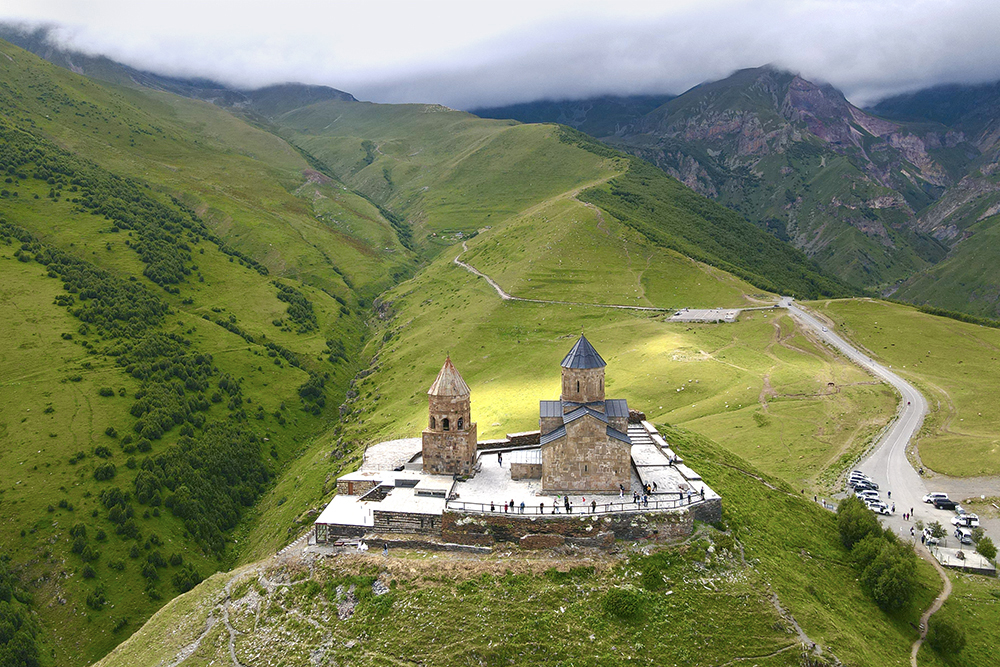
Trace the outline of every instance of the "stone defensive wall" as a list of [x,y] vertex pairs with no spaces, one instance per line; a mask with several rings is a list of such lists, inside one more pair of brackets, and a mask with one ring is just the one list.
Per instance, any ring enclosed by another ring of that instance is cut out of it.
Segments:
[[497,512],[483,513],[446,510],[441,517],[440,532],[442,539],[450,543],[486,546],[504,542],[516,542],[527,548],[548,548],[565,544],[610,547],[615,539],[630,540],[671,540],[686,537],[692,533],[695,520],[711,523],[721,520],[721,499],[715,498],[679,510],[659,511],[636,511],[624,513],[537,515]]

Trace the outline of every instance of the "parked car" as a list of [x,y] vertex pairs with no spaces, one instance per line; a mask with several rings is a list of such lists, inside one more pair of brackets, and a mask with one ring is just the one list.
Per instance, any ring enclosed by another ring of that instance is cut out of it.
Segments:
[[960,527],[956,529],[954,535],[963,544],[973,544],[973,541],[971,531],[967,528]]
[[880,500],[873,500],[866,503],[869,509],[878,514],[887,515],[891,515],[891,511],[888,505],[884,502]]
[[853,486],[860,483],[875,483],[872,479],[865,475],[852,475],[848,477],[848,485]]
[[933,501],[933,506],[938,509],[951,510],[955,510],[959,505],[946,497],[944,498],[938,498]]
[[856,492],[855,496],[863,501],[872,500],[880,500],[878,492],[873,490],[864,490]]
[[971,528],[979,527],[980,523],[978,516],[975,514],[967,513],[952,518],[952,524],[956,526]]
[[936,499],[948,499],[948,494],[941,492],[933,492],[929,493],[922,498],[923,502],[933,504]]
[[863,490],[867,489],[872,490],[879,490],[877,483],[867,479],[855,481],[851,486],[856,490]]

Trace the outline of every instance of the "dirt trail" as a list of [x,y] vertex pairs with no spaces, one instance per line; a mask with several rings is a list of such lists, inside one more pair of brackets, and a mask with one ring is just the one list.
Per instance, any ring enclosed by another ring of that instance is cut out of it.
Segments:
[[526,298],[516,297],[503,290],[495,280],[466,263],[460,260],[461,255],[468,251],[467,243],[463,241],[463,251],[452,260],[457,265],[465,269],[471,273],[486,280],[489,285],[497,292],[501,299],[505,300],[545,304],[604,308],[653,312],[674,312],[677,308],[666,308],[609,304],[603,304]]
[[916,550],[919,556],[933,565],[944,583],[944,588],[931,605],[920,618],[920,636],[914,643],[911,650],[911,667],[917,667],[917,655],[927,635],[929,618],[940,609],[949,597],[952,591],[952,584],[944,569],[922,544]]

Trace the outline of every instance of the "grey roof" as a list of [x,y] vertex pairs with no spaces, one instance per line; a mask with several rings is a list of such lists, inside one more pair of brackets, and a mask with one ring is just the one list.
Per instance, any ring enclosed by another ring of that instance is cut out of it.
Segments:
[[443,366],[429,390],[427,394],[438,396],[470,396],[470,389],[453,364],[448,356]]
[[548,433],[541,436],[540,441],[541,446],[558,439],[566,436],[566,431],[565,426],[560,426],[560,427]]
[[582,406],[563,416],[564,425],[572,422],[587,415],[592,416],[605,423],[607,423],[608,419],[606,415],[603,413],[585,406]]
[[606,430],[607,435],[626,444],[631,445],[631,441],[628,435],[620,432],[610,426],[608,426]]
[[585,337],[582,335],[571,350],[562,361],[561,366],[564,368],[585,369],[606,367],[606,363]]
[[605,401],[605,411],[608,417],[612,418],[621,417],[628,418],[629,412],[626,399],[609,399]]
[[562,417],[563,413],[562,402],[558,400],[542,400],[540,403],[540,418]]

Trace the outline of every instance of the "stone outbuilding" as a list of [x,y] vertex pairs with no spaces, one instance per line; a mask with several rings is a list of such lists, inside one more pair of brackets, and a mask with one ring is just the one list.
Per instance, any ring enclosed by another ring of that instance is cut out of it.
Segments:
[[631,489],[631,440],[627,434],[629,410],[625,399],[605,399],[604,383],[606,362],[583,335],[562,361],[562,393],[559,401],[540,401],[540,439],[542,460],[541,473],[544,493],[617,493],[621,488]]
[[470,476],[475,468],[477,445],[477,424],[471,422],[470,389],[448,357],[429,391],[429,423],[422,433],[422,471],[431,474],[451,474],[461,476]]

